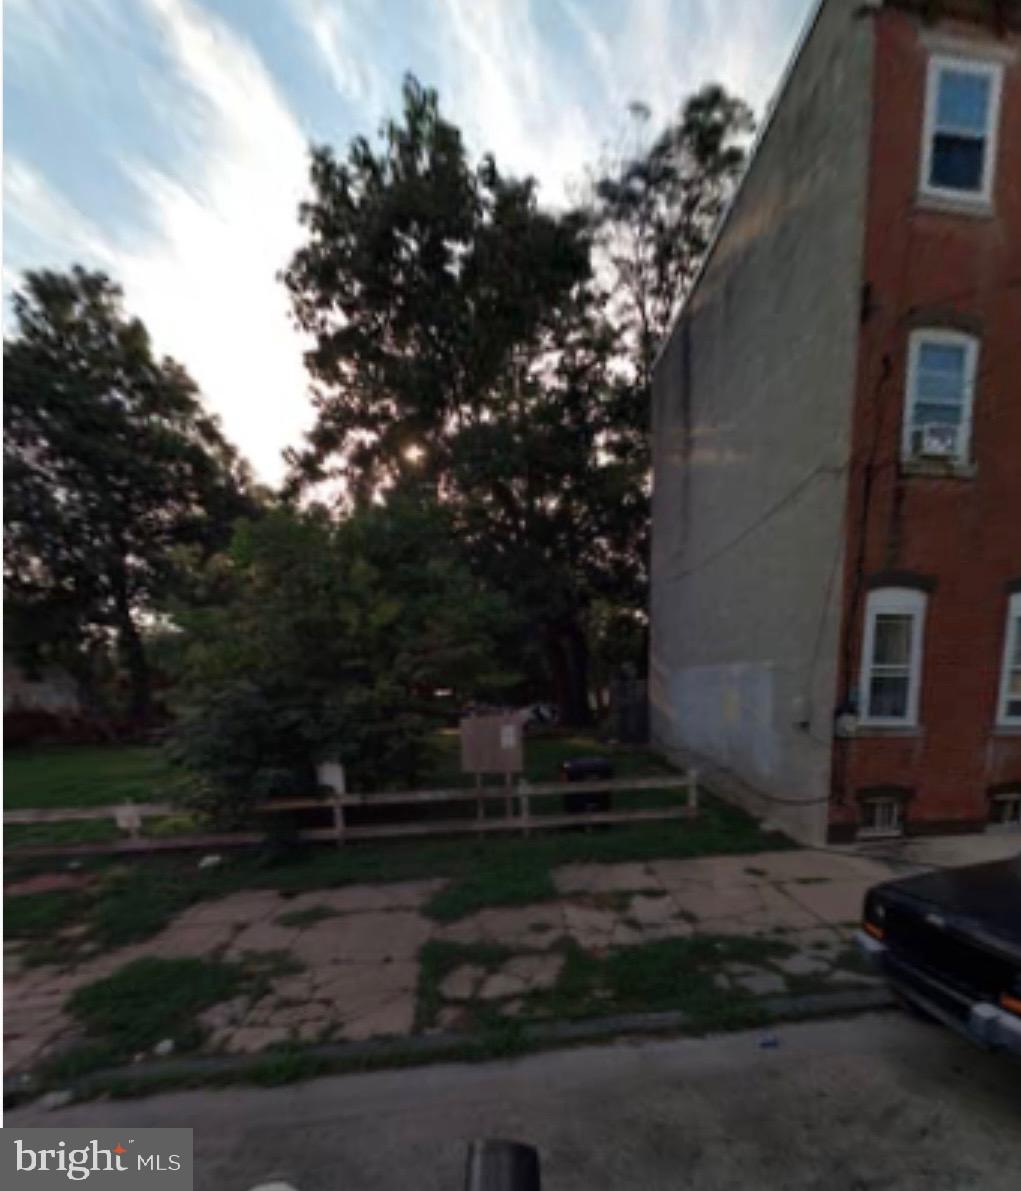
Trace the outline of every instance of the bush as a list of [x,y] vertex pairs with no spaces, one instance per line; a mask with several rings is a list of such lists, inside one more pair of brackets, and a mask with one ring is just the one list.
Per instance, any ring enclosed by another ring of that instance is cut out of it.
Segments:
[[337,758],[345,767],[350,787],[362,791],[415,784],[428,769],[433,720],[423,709],[422,694],[472,678],[493,680],[490,656],[493,626],[507,615],[503,603],[483,593],[455,555],[448,528],[437,511],[397,501],[394,506],[360,513],[337,525],[320,512],[300,514],[282,509],[239,529],[229,558],[220,573],[220,604],[180,615],[189,643],[183,651],[185,706],[171,744],[172,755],[200,779],[184,801],[226,826],[244,822],[261,801],[314,793],[318,761]]

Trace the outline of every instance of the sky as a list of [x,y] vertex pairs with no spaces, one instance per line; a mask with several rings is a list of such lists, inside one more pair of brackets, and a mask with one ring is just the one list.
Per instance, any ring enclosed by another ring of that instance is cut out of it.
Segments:
[[811,0],[6,0],[4,7],[4,294],[7,299],[25,268],[67,268],[75,262],[103,269],[123,286],[127,308],[146,322],[157,349],[182,361],[261,480],[274,484],[283,477],[282,449],[297,444],[312,420],[299,335],[291,325],[285,291],[276,277],[302,239],[296,211],[306,189],[308,144],[327,142],[342,150],[355,134],[373,135],[384,117],[398,112],[401,80],[407,70],[439,91],[443,112],[462,127],[472,153],[493,152],[504,170],[537,177],[543,201],[560,206],[583,184],[586,170],[625,136],[627,104],[639,99],[651,107],[654,126],[668,119],[688,93],[715,79],[745,97],[761,116],[806,17]]

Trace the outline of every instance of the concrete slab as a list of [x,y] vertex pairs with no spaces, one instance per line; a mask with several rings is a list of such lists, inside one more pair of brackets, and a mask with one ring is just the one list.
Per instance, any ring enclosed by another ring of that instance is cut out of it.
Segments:
[[537,955],[524,955],[513,957],[502,966],[501,972],[521,980],[528,991],[548,989],[556,984],[564,963],[564,955],[556,953]]
[[786,884],[781,887],[786,895],[794,900],[820,922],[837,924],[856,923],[860,918],[863,900],[870,883],[866,881],[843,881],[824,884]]
[[754,996],[764,996],[784,993],[787,987],[785,980],[778,974],[764,970],[759,972],[746,974],[732,977],[733,983],[738,987]]
[[487,975],[487,970],[476,965],[465,964],[458,967],[448,974],[440,985],[440,991],[444,999],[464,1001],[471,999],[475,994],[482,981]]
[[565,894],[586,893],[591,894],[613,892],[625,892],[641,890],[657,884],[647,864],[629,862],[614,864],[575,864],[561,866],[553,870],[553,880],[558,892]]
[[293,954],[310,966],[337,961],[379,961],[413,958],[432,932],[432,922],[411,911],[380,912],[374,911],[326,920],[298,933],[291,941],[290,948]]
[[407,1035],[412,1031],[415,1015],[415,1003],[413,995],[408,994],[397,998],[351,1020],[345,1020],[343,1026],[343,1037],[352,1040],[361,1040],[373,1037],[401,1035]]

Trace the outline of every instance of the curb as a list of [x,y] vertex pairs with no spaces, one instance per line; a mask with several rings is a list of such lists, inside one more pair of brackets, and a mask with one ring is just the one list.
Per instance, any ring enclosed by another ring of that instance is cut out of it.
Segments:
[[[147,1095],[145,1084],[151,1083],[154,1094],[176,1080],[199,1084],[205,1080],[231,1082],[234,1076],[241,1082],[246,1074],[264,1066],[278,1056],[296,1055],[322,1065],[322,1070],[312,1070],[307,1078],[362,1071],[393,1064],[423,1065],[431,1061],[498,1061],[532,1050],[619,1038],[679,1033],[692,1025],[690,1017],[679,1011],[666,1011],[524,1025],[520,1033],[521,1049],[505,1056],[487,1050],[483,1039],[470,1035],[443,1033],[308,1046],[296,1051],[267,1051],[252,1056],[210,1056],[149,1061],[92,1072],[66,1084],[72,1102],[102,1091],[118,1080],[137,1088],[136,1096]],[[757,1005],[768,1024],[881,1010],[896,1004],[886,986],[821,993],[763,998]],[[20,1103],[36,1097],[40,1092],[16,1076],[4,1078],[5,1096],[16,1097]]]

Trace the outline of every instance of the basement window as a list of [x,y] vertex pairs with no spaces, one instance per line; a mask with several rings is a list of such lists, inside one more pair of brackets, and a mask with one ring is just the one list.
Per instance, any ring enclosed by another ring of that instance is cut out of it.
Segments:
[[861,673],[861,723],[866,726],[911,728],[917,726],[924,621],[926,598],[924,593],[915,589],[890,587],[871,590],[867,601]]
[[1002,67],[996,63],[944,56],[933,56],[929,61],[920,185],[922,195],[987,205],[991,202],[1002,73]]
[[977,367],[978,343],[974,337],[951,330],[928,328],[912,332],[909,343],[902,453],[905,459],[939,461],[964,465],[969,459],[974,385]]
[[997,721],[1001,726],[1021,727],[1021,592],[1012,595],[1009,600],[1005,636]]
[[861,804],[861,820],[858,832],[860,838],[900,836],[903,832],[902,800],[892,795],[863,798]]
[[1021,830],[1021,788],[1020,790],[995,794],[990,799],[989,825],[991,829],[1016,831]]

